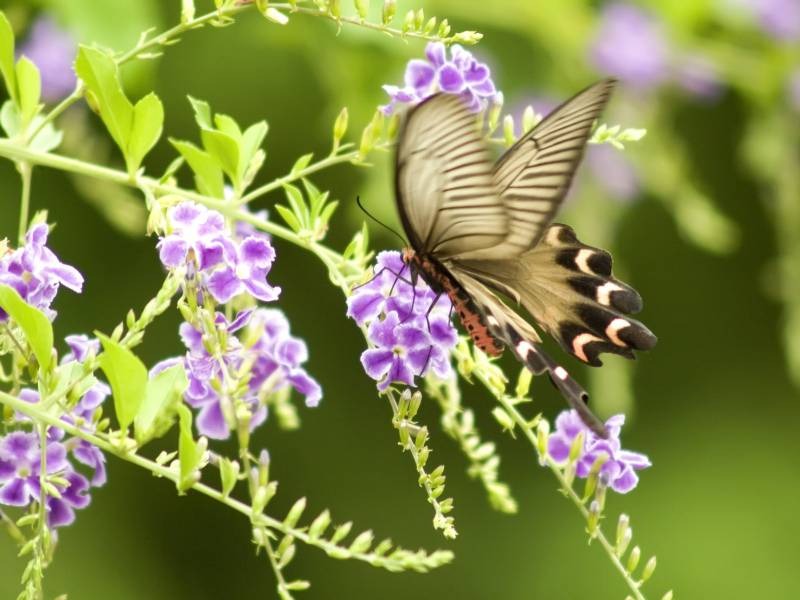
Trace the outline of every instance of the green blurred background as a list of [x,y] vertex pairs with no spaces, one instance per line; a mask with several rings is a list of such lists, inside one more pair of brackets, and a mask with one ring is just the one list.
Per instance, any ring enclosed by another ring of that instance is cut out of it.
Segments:
[[[800,585],[798,386],[800,382],[800,261],[799,106],[792,106],[789,78],[800,66],[799,36],[774,36],[746,0],[642,3],[668,45],[670,73],[681,56],[701,56],[713,67],[714,93],[688,93],[676,73],[649,87],[624,82],[605,120],[650,130],[643,142],[629,144],[619,176],[632,182],[622,201],[607,168],[586,166],[561,220],[574,224],[583,241],[612,248],[621,274],[646,298],[642,318],[659,337],[659,345],[630,368],[611,356],[602,371],[580,375],[590,381],[599,413],[623,410],[630,416],[623,438],[626,446],[649,454],[654,464],[631,495],[611,497],[608,514],[630,513],[636,542],[660,561],[647,590],[654,599],[673,587],[677,598],[797,598]],[[552,474],[538,467],[529,446],[502,435],[490,414],[492,403],[484,389],[463,386],[484,437],[497,441],[502,458],[501,477],[510,484],[521,508],[515,517],[492,512],[479,485],[465,474],[466,460],[438,426],[438,408],[425,404],[420,417],[431,426],[435,461],[447,465],[448,493],[456,500],[457,541],[447,542],[431,529],[431,515],[410,460],[398,449],[391,413],[357,363],[364,339],[345,315],[344,301],[314,257],[278,240],[278,258],[269,279],[284,289],[279,304],[310,348],[309,370],[322,384],[326,397],[317,409],[301,409],[302,429],[285,433],[271,421],[257,431],[254,447],[268,447],[280,492],[270,508],[279,515],[299,496],[308,496],[310,515],[329,507],[336,521],[351,520],[407,547],[450,548],[457,554],[454,563],[427,575],[387,573],[356,562],[338,562],[303,546],[287,572],[314,584],[300,598],[624,598],[625,587],[600,548],[586,545],[585,527],[574,508],[558,494]],[[246,124],[268,119],[267,161],[260,180],[285,174],[300,153],[328,151],[332,120],[347,105],[354,130],[366,124],[376,105],[386,101],[380,84],[401,82],[405,62],[425,48],[351,26],[337,32],[331,22],[296,15],[285,28],[270,24],[252,10],[228,28],[193,31],[158,59],[125,69],[128,91],[136,97],[154,88],[165,104],[167,136],[197,139],[187,93]],[[64,592],[72,599],[245,599],[274,597],[274,579],[265,556],[254,557],[247,521],[203,496],[178,497],[172,485],[111,457],[108,481],[74,525],[61,531],[56,560],[47,573],[48,598]],[[34,173],[33,208],[46,209],[57,226],[50,245],[87,277],[81,297],[64,291],[58,299],[57,335],[111,329],[131,306],[139,308],[158,288],[162,274],[152,240],[137,230],[133,193],[38,168]],[[415,7],[449,19],[455,30],[477,29],[486,35],[474,52],[489,64],[509,107],[519,114],[525,104],[564,98],[603,74],[592,51],[609,6],[572,0],[509,1],[443,0],[399,3],[398,16]],[[177,23],[181,3],[150,0],[4,2],[21,39],[31,22],[46,12],[77,39],[128,49],[142,30]],[[341,166],[313,178],[342,202],[327,242],[340,249],[361,223],[355,195],[394,224],[390,154],[377,154],[374,170]],[[82,107],[64,116],[69,135],[59,152],[120,164],[97,120]],[[180,352],[177,313],[168,313],[149,331],[139,354],[149,364]],[[0,236],[15,237],[19,183],[10,162],[0,162]],[[22,566],[10,538],[0,542],[0,598],[15,598]],[[533,388],[537,409],[553,417],[562,406],[550,384],[538,379]],[[161,172],[174,156],[164,139],[146,161],[148,172]],[[394,248],[396,242],[374,229],[374,248]],[[282,200],[279,194],[260,200],[258,209]],[[633,53],[630,39],[609,39]]]

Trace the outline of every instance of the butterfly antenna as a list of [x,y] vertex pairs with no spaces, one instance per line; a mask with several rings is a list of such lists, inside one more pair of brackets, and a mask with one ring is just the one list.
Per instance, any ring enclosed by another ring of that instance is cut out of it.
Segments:
[[363,205],[360,200],[360,196],[357,196],[356,202],[360,209],[372,220],[376,223],[380,225],[392,233],[401,240],[402,245],[405,246],[407,245],[407,241],[395,230],[379,220],[368,211]]

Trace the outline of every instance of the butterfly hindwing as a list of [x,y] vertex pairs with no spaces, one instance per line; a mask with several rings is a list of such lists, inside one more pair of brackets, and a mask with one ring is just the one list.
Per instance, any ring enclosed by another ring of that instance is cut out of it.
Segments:
[[507,347],[513,352],[517,359],[535,374],[547,373],[551,381],[572,408],[577,410],[584,422],[599,435],[605,437],[605,432],[602,422],[587,408],[588,394],[566,370],[552,359],[542,348],[540,338],[534,329],[518,314],[510,307],[498,299],[492,291],[479,281],[462,273],[459,278],[459,283],[471,299],[473,304],[481,313],[480,320],[488,324],[489,333],[497,340],[494,345]]
[[640,311],[642,304],[641,298],[635,290],[613,277],[611,256],[607,252],[581,243],[571,228],[565,225],[555,224],[548,228],[540,243],[514,261],[463,261],[448,266],[457,279],[464,272],[514,299],[531,314],[536,322],[555,339],[568,352],[582,361],[593,366],[601,366],[599,355],[606,352],[634,359],[634,350],[648,350],[656,344],[656,337],[641,323],[627,315]]

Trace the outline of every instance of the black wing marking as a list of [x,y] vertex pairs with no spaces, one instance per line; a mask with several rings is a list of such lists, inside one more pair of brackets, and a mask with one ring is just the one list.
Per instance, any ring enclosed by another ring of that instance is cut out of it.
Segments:
[[602,437],[607,436],[602,422],[591,411],[587,406],[588,394],[569,374],[566,370],[545,353],[541,346],[541,339],[533,328],[510,307],[497,298],[483,283],[464,273],[457,273],[456,278],[481,312],[491,334],[499,340],[501,344],[509,347],[518,359],[535,374],[547,373],[551,381],[572,408],[578,412],[585,424]]
[[447,266],[460,281],[461,273],[467,273],[493,288],[517,300],[552,337],[556,339],[565,350],[582,361],[593,366],[601,366],[599,355],[604,352],[617,354],[630,359],[634,358],[634,350],[650,350],[658,339],[643,324],[626,315],[638,312],[642,307],[641,297],[635,290],[613,277],[611,256],[605,251],[582,244],[569,226],[558,224],[551,225],[539,244],[515,260],[475,261],[461,261]]

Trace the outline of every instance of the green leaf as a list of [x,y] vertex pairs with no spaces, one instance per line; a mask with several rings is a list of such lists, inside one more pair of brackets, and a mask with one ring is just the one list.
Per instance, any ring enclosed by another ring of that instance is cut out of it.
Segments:
[[203,128],[201,131],[201,138],[206,151],[215,159],[217,163],[228,176],[235,185],[239,182],[238,169],[240,152],[237,140],[224,132],[216,130]]
[[235,120],[230,116],[223,114],[217,114],[214,118],[216,129],[232,137],[235,141],[240,142],[242,137],[242,132]]
[[97,336],[100,340],[104,351],[99,357],[99,363],[111,385],[117,419],[122,430],[127,429],[138,413],[144,399],[148,380],[147,369],[140,359],[128,349],[102,333],[96,332]]
[[52,360],[53,334],[52,325],[47,317],[41,311],[25,302],[13,287],[5,285],[0,285],[0,307],[8,313],[13,321],[21,328],[41,368],[45,371],[49,370]]
[[275,208],[284,220],[295,233],[299,232],[303,228],[300,223],[291,210],[281,205],[275,205]]
[[133,107],[121,88],[118,70],[113,58],[107,54],[95,49],[81,46],[75,64],[75,70],[77,74],[85,84],[91,95],[91,100],[96,104],[102,119],[112,137],[122,151],[126,155],[133,119]]
[[206,152],[202,150],[190,142],[170,139],[170,143],[178,150],[185,159],[194,173],[196,178],[198,190],[203,194],[218,198],[224,197],[224,181],[222,171],[215,160]]
[[177,484],[179,491],[183,492],[189,489],[198,479],[196,472],[202,460],[205,449],[204,445],[194,440],[192,436],[192,414],[188,407],[184,404],[179,404],[177,408],[179,416],[179,464],[180,476]]
[[23,122],[26,126],[30,122],[39,110],[41,106],[39,103],[41,91],[41,80],[39,71],[35,64],[26,57],[22,56],[17,63],[16,68],[16,72],[19,97],[19,103]]
[[0,70],[4,79],[6,88],[11,99],[16,103],[18,102],[18,94],[15,69],[14,64],[14,47],[15,43],[13,30],[7,18],[4,13],[0,11]]
[[196,99],[191,96],[187,96],[188,99],[195,113],[195,120],[200,128],[204,128],[213,129],[210,106],[206,101]]
[[140,408],[134,419],[136,441],[141,445],[147,441],[166,432],[173,422],[172,416],[188,385],[188,381],[183,364],[177,364],[157,374],[147,382],[144,399]]
[[297,187],[290,184],[284,184],[283,187],[287,197],[290,206],[292,210],[304,227],[308,227],[310,223],[310,217],[308,208],[304,200],[302,193]]
[[157,96],[152,92],[138,100],[133,110],[133,118],[127,154],[129,172],[134,173],[139,167],[146,154],[151,150],[161,136],[164,118],[163,105]]
[[309,154],[302,155],[294,164],[291,170],[291,173],[294,174],[298,173],[306,168],[310,163],[313,157],[313,153],[307,153]]
[[[56,129],[50,121],[37,133],[35,138],[31,141],[29,145],[31,149],[43,152],[48,152],[59,146],[63,137],[62,131]],[[16,136],[22,129],[22,121],[19,110],[12,100],[6,100],[0,109],[0,125],[6,133],[9,138]],[[37,128],[44,119],[44,115],[38,114],[32,119],[32,129]]]
[[265,121],[261,121],[252,125],[243,133],[240,144],[241,157],[240,158],[239,173],[240,177],[244,175],[252,160],[262,144],[265,137],[268,131],[268,126]]

